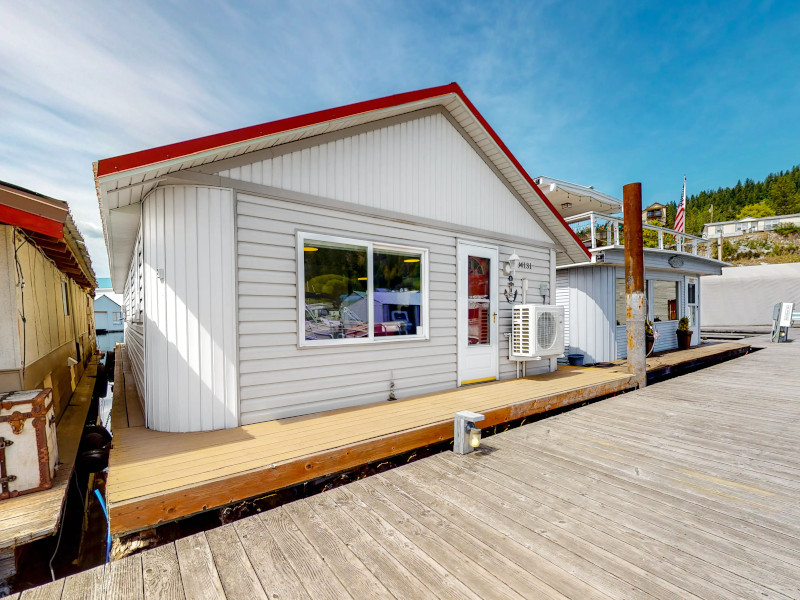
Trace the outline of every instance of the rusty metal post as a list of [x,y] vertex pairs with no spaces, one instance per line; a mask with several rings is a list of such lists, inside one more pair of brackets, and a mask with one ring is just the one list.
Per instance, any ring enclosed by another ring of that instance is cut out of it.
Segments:
[[646,387],[646,347],[645,330],[646,306],[643,252],[643,234],[641,217],[642,205],[641,183],[632,183],[623,186],[624,237],[625,261],[627,358],[629,372],[633,374],[636,382],[640,388]]

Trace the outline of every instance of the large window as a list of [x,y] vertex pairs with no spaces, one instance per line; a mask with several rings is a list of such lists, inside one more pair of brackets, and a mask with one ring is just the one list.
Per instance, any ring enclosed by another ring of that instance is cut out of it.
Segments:
[[653,280],[653,321],[673,321],[678,319],[678,282],[672,281]]
[[371,341],[387,338],[406,339],[427,337],[427,254],[426,250],[319,235],[300,233],[298,237],[300,300],[300,345],[310,346]]

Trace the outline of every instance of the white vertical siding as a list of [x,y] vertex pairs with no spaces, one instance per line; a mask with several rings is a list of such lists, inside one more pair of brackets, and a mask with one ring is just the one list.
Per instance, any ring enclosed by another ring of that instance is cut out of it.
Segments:
[[517,199],[463,137],[443,115],[438,113],[354,135],[220,172],[221,176],[339,200],[361,205],[529,239],[548,243],[551,239],[533,219]]
[[[239,423],[237,379],[235,245],[233,196],[231,190],[185,186],[158,188],[143,203],[144,286],[145,290],[144,344],[147,376],[145,398],[148,427],[158,430],[182,432],[236,427]],[[158,276],[161,269],[163,281]]]
[[[556,280],[555,301],[556,305],[564,307],[564,332],[565,354],[571,353],[570,344],[570,307],[569,300],[570,296],[569,283],[569,271],[565,270],[557,271]],[[566,362],[566,358],[562,360]]]
[[[391,380],[398,398],[457,387],[457,352],[456,235],[431,228],[290,203],[286,201],[239,193],[237,199],[238,270],[241,422],[247,424],[388,399]],[[356,345],[298,348],[296,231],[300,231],[427,248],[429,253],[429,340],[400,340]],[[514,251],[534,266],[525,276],[531,278],[532,293],[538,293],[538,281],[549,281],[549,250],[509,247],[499,243],[500,262]],[[500,377],[513,377],[516,366],[507,359],[508,346],[503,333],[510,331],[510,305],[501,297],[499,331]],[[547,368],[548,360],[531,363],[530,373]],[[508,280],[503,273],[500,286]]]
[[608,362],[615,359],[614,341],[615,307],[614,301],[615,293],[615,268],[596,266],[569,269],[569,342],[570,352],[584,354],[584,363]]

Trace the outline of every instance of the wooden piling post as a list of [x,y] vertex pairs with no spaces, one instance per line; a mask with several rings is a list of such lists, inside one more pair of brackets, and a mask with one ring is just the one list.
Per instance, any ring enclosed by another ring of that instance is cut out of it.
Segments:
[[629,371],[634,377],[640,389],[646,386],[646,346],[645,331],[646,305],[643,254],[643,236],[641,216],[642,204],[641,182],[623,185],[624,235],[626,298],[627,362]]

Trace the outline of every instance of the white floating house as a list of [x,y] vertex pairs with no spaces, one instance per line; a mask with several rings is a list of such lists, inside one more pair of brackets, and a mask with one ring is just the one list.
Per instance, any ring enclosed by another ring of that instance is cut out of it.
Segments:
[[[557,266],[556,303],[565,309],[565,336],[566,354],[584,354],[584,364],[608,362],[626,357],[626,313],[622,203],[617,199],[587,187],[545,177],[537,177],[536,182],[550,201],[584,242],[591,258],[578,264]],[[652,321],[658,336],[652,350],[656,352],[678,347],[676,331],[679,318],[687,316],[693,333],[692,345],[700,344],[700,292],[699,277],[707,275],[720,275],[726,263],[711,258],[709,240],[660,227],[643,224],[644,256],[648,320]]]
[[[466,383],[515,377],[518,364],[508,360],[511,302],[523,279],[528,281],[528,302],[552,304],[557,264],[587,263],[589,252],[455,83],[273,122],[99,161],[95,168],[114,289],[125,294],[126,342],[149,428],[170,432],[218,429],[383,400],[449,389]],[[527,363],[528,375],[556,369],[555,357]],[[518,258],[511,289],[504,267],[514,253]]]

